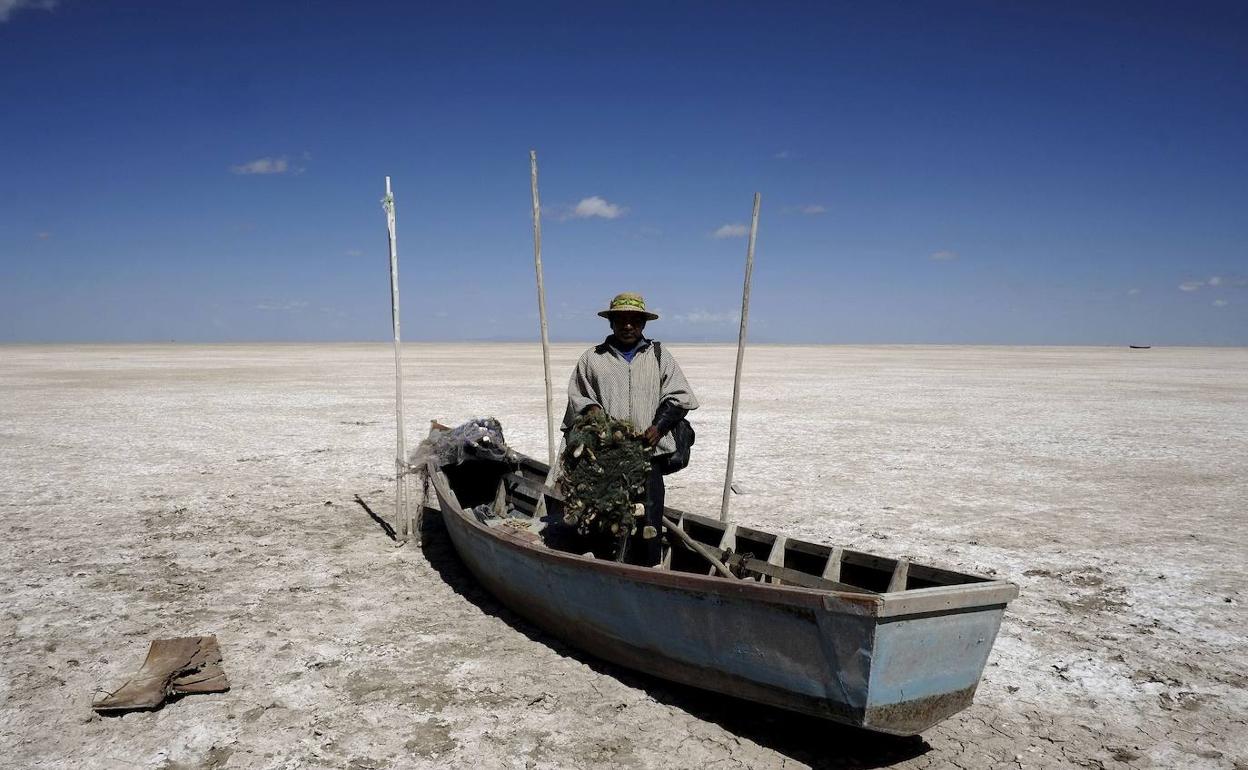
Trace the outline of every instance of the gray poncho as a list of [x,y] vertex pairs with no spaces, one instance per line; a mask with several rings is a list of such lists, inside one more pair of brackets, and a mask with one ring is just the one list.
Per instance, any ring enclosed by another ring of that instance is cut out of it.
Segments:
[[[651,426],[660,403],[670,400],[676,405],[688,410],[695,410],[699,405],[682,371],[669,350],[663,350],[660,362],[656,357],[653,343],[647,339],[634,355],[631,363],[625,360],[621,353],[605,341],[582,354],[569,381],[568,404],[563,423],[564,432],[570,428],[575,417],[591,405],[598,405],[612,418],[630,421],[640,432]],[[670,454],[676,450],[675,442],[669,433],[662,438],[654,451],[656,455]]]

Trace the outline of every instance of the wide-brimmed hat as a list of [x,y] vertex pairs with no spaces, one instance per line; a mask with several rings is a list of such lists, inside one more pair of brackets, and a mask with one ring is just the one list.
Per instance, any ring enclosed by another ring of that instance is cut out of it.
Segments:
[[656,320],[660,317],[655,313],[647,311],[644,298],[638,293],[626,292],[617,295],[611,300],[609,308],[598,313],[600,317],[609,318],[612,313],[636,313],[642,315],[648,320]]

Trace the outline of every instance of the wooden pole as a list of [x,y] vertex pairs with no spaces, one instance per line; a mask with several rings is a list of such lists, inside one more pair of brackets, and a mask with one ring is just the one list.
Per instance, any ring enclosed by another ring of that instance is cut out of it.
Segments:
[[720,514],[721,521],[729,521],[729,506],[734,466],[737,430],[740,384],[747,331],[752,272],[761,198],[761,194],[756,192],[754,197],[751,224],[749,234],[738,344],[735,369],[731,410],[729,444],[725,479]]
[[410,538],[412,529],[406,497],[406,476],[407,468],[405,442],[402,388],[402,365],[399,285],[395,209],[390,176],[385,176],[386,191],[383,205],[387,220],[392,311],[392,322],[396,371],[396,455],[395,462],[396,484],[396,498],[395,511],[397,539],[405,541]]
[[551,469],[555,468],[556,456],[552,384],[551,375],[547,318],[541,250],[541,231],[536,152],[530,150],[532,208],[535,268],[536,275],[545,389],[548,445],[548,461]]
[[664,516],[663,522],[667,529],[689,547],[709,561],[716,571],[725,577],[736,579],[736,575],[731,572],[727,565],[723,562],[703,544],[695,540],[682,529],[679,524],[668,517]]

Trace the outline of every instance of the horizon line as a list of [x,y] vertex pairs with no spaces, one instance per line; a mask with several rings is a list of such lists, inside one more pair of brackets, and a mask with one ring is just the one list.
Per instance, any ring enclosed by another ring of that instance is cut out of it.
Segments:
[[[1245,344],[1194,343],[1153,344],[1139,345],[1135,343],[1111,342],[841,342],[746,340],[746,346],[893,347],[1022,347],[1027,348],[1068,347],[1150,349],[1159,348],[1214,348],[1225,349],[1248,348]],[[187,341],[171,339],[167,340],[112,340],[0,341],[0,347],[37,346],[152,346],[156,345],[213,346],[377,345],[392,346],[394,340],[205,340]],[[514,338],[471,338],[467,339],[403,340],[402,345],[540,345],[540,341]],[[671,344],[719,346],[736,346],[736,340],[687,340],[673,339]],[[552,345],[598,345],[602,340],[559,339],[550,341]]]

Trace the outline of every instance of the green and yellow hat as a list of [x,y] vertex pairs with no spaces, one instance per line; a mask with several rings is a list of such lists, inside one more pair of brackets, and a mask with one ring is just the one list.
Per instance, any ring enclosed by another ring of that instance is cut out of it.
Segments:
[[644,298],[638,293],[626,292],[617,295],[611,300],[609,308],[597,314],[602,317],[610,319],[610,314],[615,313],[628,312],[641,314],[648,320],[656,320],[660,317],[652,312],[647,311]]

